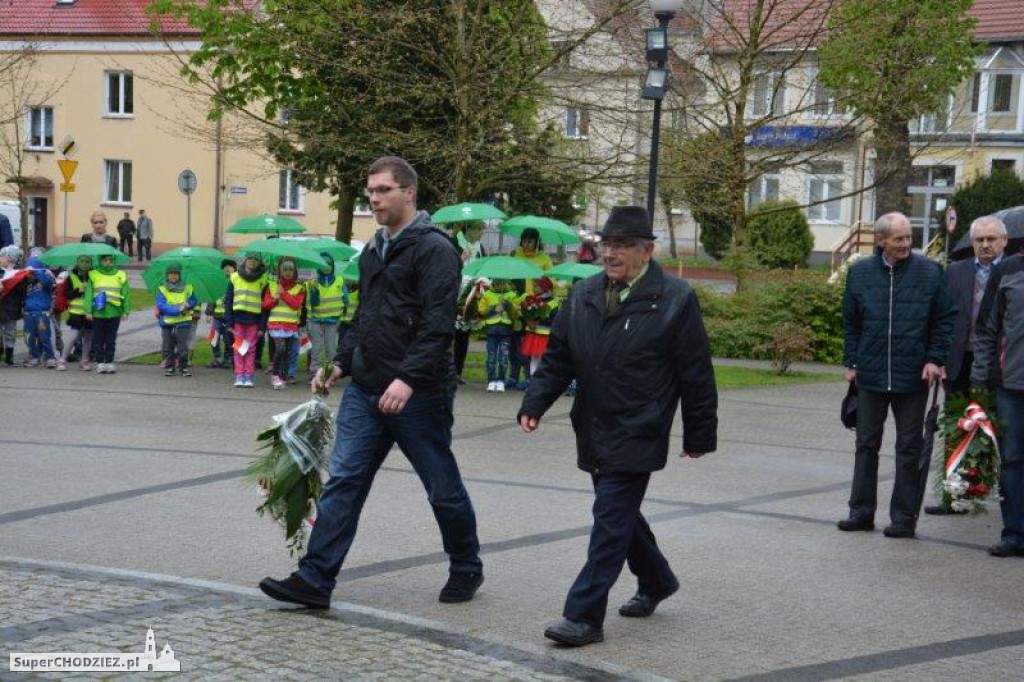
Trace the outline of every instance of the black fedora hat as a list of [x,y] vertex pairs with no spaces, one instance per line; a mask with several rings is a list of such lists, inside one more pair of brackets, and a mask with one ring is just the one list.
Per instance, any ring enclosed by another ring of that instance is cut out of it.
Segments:
[[627,238],[641,238],[653,240],[656,238],[652,231],[650,218],[646,208],[638,206],[614,206],[611,211],[601,231],[595,233],[604,239],[616,237]]

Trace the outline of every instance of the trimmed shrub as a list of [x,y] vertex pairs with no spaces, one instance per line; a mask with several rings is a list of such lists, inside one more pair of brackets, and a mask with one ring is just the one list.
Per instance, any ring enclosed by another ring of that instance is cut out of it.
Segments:
[[813,237],[807,220],[798,203],[792,200],[784,201],[769,201],[758,205],[748,216],[747,228],[748,242],[752,250],[760,262],[768,268],[793,268],[805,265],[814,245]]

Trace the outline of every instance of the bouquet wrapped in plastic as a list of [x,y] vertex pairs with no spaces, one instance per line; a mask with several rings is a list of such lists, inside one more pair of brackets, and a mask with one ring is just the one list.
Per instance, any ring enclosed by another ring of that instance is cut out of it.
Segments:
[[263,453],[247,467],[249,478],[266,498],[256,511],[260,516],[267,514],[285,528],[285,538],[292,554],[302,551],[308,534],[315,520],[316,505],[323,488],[322,472],[326,469],[328,453],[334,439],[334,416],[319,394],[308,402],[273,417],[274,425],[262,431],[257,437]]
[[955,394],[947,400],[943,414],[940,419],[946,444],[941,466],[936,473],[935,484],[936,491],[944,503],[956,511],[968,511],[974,513],[986,511],[986,503],[993,496],[998,499],[998,486],[1000,462],[997,424],[993,416],[994,401],[989,394],[977,394],[969,398]]

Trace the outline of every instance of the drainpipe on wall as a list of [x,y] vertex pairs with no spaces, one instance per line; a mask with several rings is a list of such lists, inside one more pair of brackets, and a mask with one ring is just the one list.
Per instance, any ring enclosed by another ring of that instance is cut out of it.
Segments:
[[223,183],[223,161],[222,138],[223,126],[222,117],[219,117],[216,122],[215,131],[215,184],[214,207],[213,248],[221,249],[222,203],[222,194],[224,190]]

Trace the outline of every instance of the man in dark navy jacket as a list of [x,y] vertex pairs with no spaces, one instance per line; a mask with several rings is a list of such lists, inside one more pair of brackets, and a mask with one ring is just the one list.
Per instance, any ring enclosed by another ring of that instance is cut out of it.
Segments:
[[930,385],[943,378],[956,311],[949,298],[945,279],[939,264],[911,251],[911,225],[905,215],[893,212],[884,215],[875,222],[876,254],[854,264],[849,270],[843,305],[845,380],[858,383],[859,395],[855,464],[848,517],[837,524],[842,531],[873,531],[876,507],[879,454],[887,413],[891,407],[896,422],[896,473],[890,507],[891,524],[883,531],[887,537],[914,538],[922,493],[919,466],[923,442],[923,423]]

